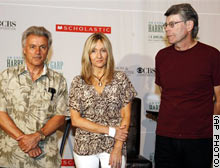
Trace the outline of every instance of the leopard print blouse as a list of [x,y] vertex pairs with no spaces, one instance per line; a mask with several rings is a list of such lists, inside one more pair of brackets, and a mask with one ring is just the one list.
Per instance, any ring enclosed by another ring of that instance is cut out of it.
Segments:
[[[93,122],[106,126],[119,126],[122,119],[120,114],[120,110],[127,104],[132,101],[133,97],[137,94],[135,90],[130,81],[124,72],[116,71],[113,78],[111,82],[105,86],[102,93],[100,94],[96,91],[93,85],[88,85],[80,76],[76,76],[71,83],[69,101],[69,106],[80,113],[82,117]],[[80,155],[91,155],[100,153],[104,152],[111,153],[114,146],[114,138],[107,136],[103,134],[89,132],[81,129],[77,127],[74,140],[74,152]],[[122,151],[122,155],[126,155],[126,144],[124,143]]]

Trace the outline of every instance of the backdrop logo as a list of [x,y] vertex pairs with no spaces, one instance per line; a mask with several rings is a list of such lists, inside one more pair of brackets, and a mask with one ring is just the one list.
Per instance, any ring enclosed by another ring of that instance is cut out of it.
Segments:
[[62,166],[68,166],[66,167],[70,166],[74,166],[75,164],[74,165],[74,160],[72,159],[62,159],[61,167]]
[[49,61],[48,66],[50,68],[57,71],[62,71],[64,63],[63,61]]
[[138,67],[136,70],[137,74],[141,76],[155,76],[155,69],[154,68],[146,67]]
[[156,22],[150,21],[152,22],[148,22],[148,40],[151,41],[163,41],[165,39],[164,36],[163,22]]
[[158,112],[159,111],[160,103],[159,101],[150,101],[152,102],[148,102],[148,107],[146,111],[153,111]]
[[[23,57],[17,57],[19,56],[15,57],[17,56],[14,57],[10,56],[8,57],[7,58],[7,67],[18,66],[16,65],[24,64],[24,62]],[[62,71],[64,63],[63,61],[49,61],[48,63],[48,67],[54,70],[58,71]]]
[[95,33],[99,32],[107,34],[111,34],[111,27],[95,26],[91,26],[75,25],[66,25],[56,24],[56,31],[61,32],[70,32],[85,33]]
[[15,30],[16,28],[16,21],[4,20],[0,20],[0,29],[7,30]]
[[158,112],[160,107],[160,96],[156,94],[152,93],[149,93],[145,98],[144,100],[146,104],[146,112]]
[[24,63],[23,57],[17,57],[19,56],[15,57],[10,56],[8,57],[7,58],[7,67],[11,67],[19,65]]
[[134,71],[125,66],[118,66],[117,65],[116,70],[125,72],[127,76],[128,75],[129,76],[134,74]]

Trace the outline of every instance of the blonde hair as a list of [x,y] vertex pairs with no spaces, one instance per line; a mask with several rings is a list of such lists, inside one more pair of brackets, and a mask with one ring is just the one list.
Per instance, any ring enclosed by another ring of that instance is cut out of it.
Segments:
[[90,35],[86,41],[84,45],[84,46],[81,63],[82,64],[81,75],[87,84],[91,84],[92,72],[92,64],[89,57],[96,45],[99,40],[103,43],[104,47],[106,50],[108,55],[107,60],[105,71],[105,77],[107,81],[107,83],[111,82],[112,79],[114,74],[114,60],[112,50],[112,46],[110,41],[106,35],[102,33],[95,33],[91,35]]

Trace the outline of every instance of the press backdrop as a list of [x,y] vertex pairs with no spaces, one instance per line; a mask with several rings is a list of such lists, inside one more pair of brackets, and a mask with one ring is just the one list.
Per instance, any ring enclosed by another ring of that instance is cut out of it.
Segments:
[[[62,73],[66,79],[69,87],[74,76],[80,74],[82,49],[85,41],[92,32],[101,32],[106,33],[112,43],[114,56],[116,64],[116,69],[126,72],[132,82],[138,93],[138,97],[142,98],[141,125],[141,140],[140,153],[147,158],[153,161],[154,153],[155,134],[156,122],[146,117],[146,111],[158,111],[160,102],[159,93],[154,83],[155,77],[154,68],[155,56],[159,49],[166,47],[167,43],[162,25],[165,20],[164,13],[172,4],[187,2],[192,4],[199,14],[199,32],[198,36],[199,40],[220,49],[220,35],[219,31],[220,23],[220,4],[219,0],[138,0],[93,0],[87,1],[83,0],[79,1],[75,0],[64,1],[60,0],[47,0],[43,1],[39,0],[0,0],[0,71],[8,67],[23,63],[21,43],[21,36],[23,31],[30,26],[34,25],[39,26],[43,26],[52,32],[53,42],[49,55],[49,67]],[[71,132],[66,144],[63,159],[62,167],[72,167],[73,163],[72,159],[73,137]],[[59,133],[60,140],[62,136],[62,130]]]

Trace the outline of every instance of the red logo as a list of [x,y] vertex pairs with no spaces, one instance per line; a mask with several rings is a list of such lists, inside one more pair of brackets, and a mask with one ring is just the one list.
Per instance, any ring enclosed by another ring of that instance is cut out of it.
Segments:
[[111,27],[95,26],[90,26],[74,25],[65,25],[57,24],[56,27],[56,31],[63,32],[71,32],[86,33],[95,33],[99,32],[107,34],[111,34]]
[[74,166],[75,164],[74,165],[74,160],[72,159],[62,159],[61,167],[62,166]]

